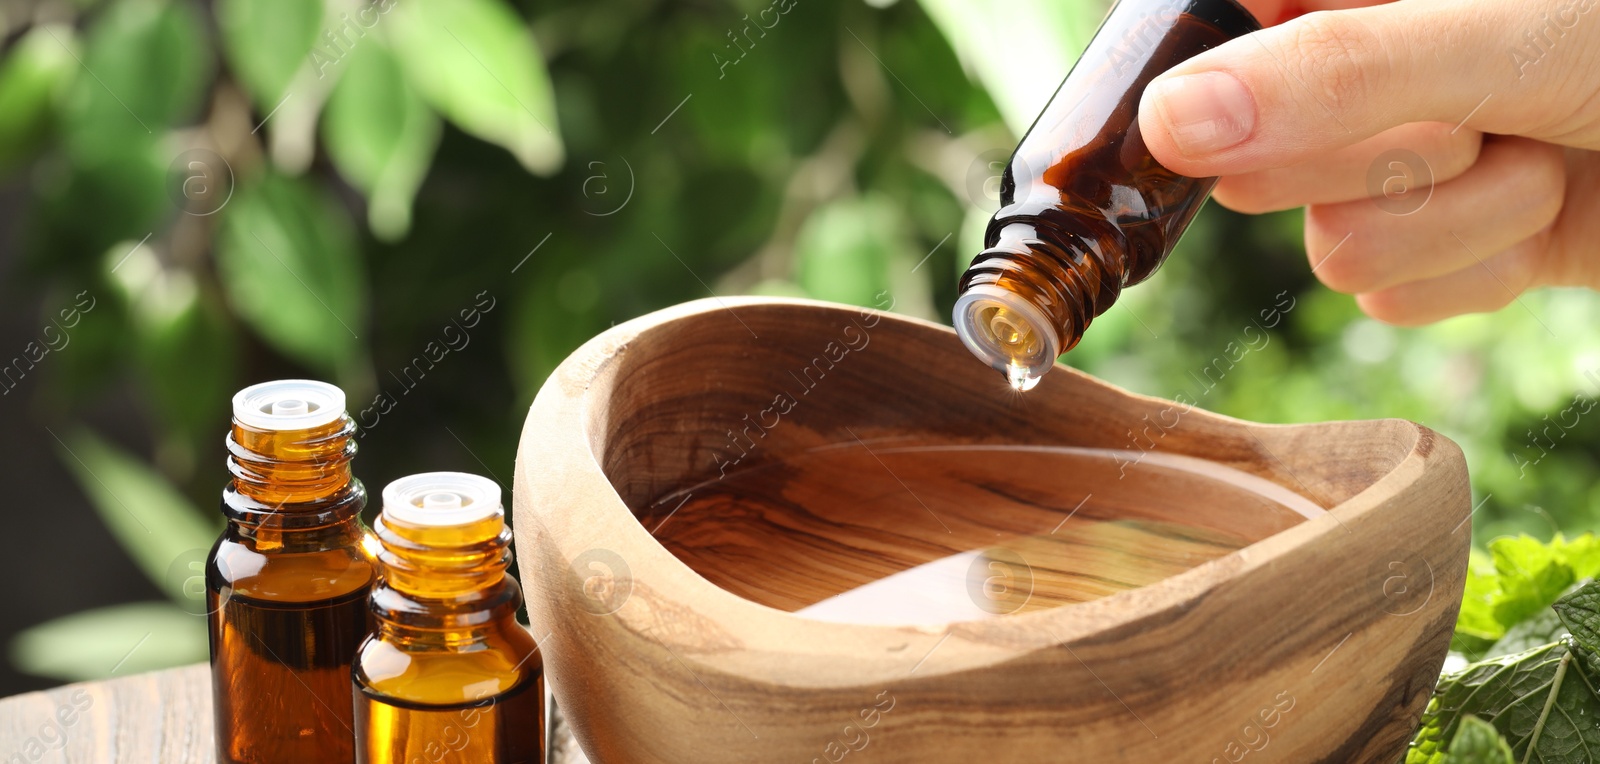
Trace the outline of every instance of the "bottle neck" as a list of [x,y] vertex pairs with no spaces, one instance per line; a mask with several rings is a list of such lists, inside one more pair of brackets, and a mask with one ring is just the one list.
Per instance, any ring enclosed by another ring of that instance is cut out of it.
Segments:
[[[1127,258],[1123,256],[1121,234],[1107,222],[1100,231],[1069,232],[1036,219],[1030,220],[995,221],[988,234],[988,247],[976,257],[959,282],[959,292],[963,295],[987,290],[1006,293],[1019,303],[1025,318],[1030,315],[1049,329],[1041,335],[1054,334],[1054,354],[1064,353],[1076,345],[1091,322],[1114,303],[1126,281]],[[1048,363],[1054,363],[1054,355],[1049,355]]]
[[482,642],[509,625],[516,626],[514,616],[523,599],[520,586],[505,574],[511,560],[511,532],[498,512],[486,518],[461,525],[432,526],[402,522],[384,513],[374,522],[374,535],[381,548],[377,556],[381,578],[372,595],[372,608],[384,637],[401,646],[452,648]]
[[359,544],[366,533],[359,516],[367,501],[364,485],[353,477],[351,463],[356,450],[354,422],[347,415],[321,427],[293,430],[263,430],[235,421],[226,441],[227,462],[232,478],[223,495],[222,510],[230,524],[230,532],[261,547],[311,551]]
[[311,509],[328,502],[336,502],[350,493],[354,482],[350,466],[356,451],[354,422],[347,414],[321,427],[292,430],[266,430],[254,428],[235,420],[226,442],[233,489],[244,498],[262,505],[277,507],[290,512]]

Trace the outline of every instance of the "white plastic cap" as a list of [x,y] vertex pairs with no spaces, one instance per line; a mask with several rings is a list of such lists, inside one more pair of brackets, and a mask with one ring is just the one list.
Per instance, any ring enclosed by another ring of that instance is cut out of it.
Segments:
[[411,475],[391,482],[383,490],[383,515],[407,524],[435,527],[465,525],[481,521],[496,515],[503,515],[500,486],[491,480],[474,474],[455,472],[434,472]]
[[345,412],[346,399],[343,391],[334,385],[314,380],[279,380],[250,386],[238,392],[233,398],[233,417],[246,426],[262,430],[281,431],[308,429],[326,425],[340,418]]
[[[1051,369],[1060,353],[1060,341],[1054,329],[1039,308],[1016,294],[990,284],[972,286],[958,299],[953,312],[953,324],[961,340],[974,355],[1014,380],[1019,377],[1036,380]],[[1002,347],[993,328],[984,323],[983,314],[992,309],[1000,309],[1024,322],[1024,328],[1038,339],[1025,349],[1031,350],[1025,356],[1015,357]]]

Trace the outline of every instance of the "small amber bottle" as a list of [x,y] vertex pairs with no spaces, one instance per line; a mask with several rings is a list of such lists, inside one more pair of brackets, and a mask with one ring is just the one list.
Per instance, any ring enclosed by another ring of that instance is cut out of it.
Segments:
[[365,604],[375,575],[373,561],[362,545],[366,534],[359,515],[365,504],[365,487],[351,475],[355,425],[345,411],[345,397],[338,387],[315,381],[287,380],[251,386],[234,396],[234,421],[226,443],[232,480],[223,495],[222,510],[228,522],[206,565],[217,757],[224,764],[347,764],[354,760],[349,671],[356,648],[367,635],[371,621]]
[[1030,389],[1053,365],[1057,356],[1075,346],[1090,322],[1114,303],[1123,287],[1144,281],[1160,266],[1215,185],[1216,178],[1190,178],[1168,171],[1151,156],[1139,132],[1137,109],[1145,88],[1156,76],[1196,54],[1261,27],[1252,15],[1233,0],[1121,0],[1112,10],[1077,63],[1019,145],[1001,176],[1001,207],[986,228],[985,247],[961,278],[953,322],[964,343],[976,356],[1005,374],[1015,389]]
[[543,665],[534,640],[515,618],[523,596],[515,579],[505,574],[511,559],[511,535],[504,518],[498,485],[488,479],[464,473],[439,472],[414,475],[391,483],[383,491],[383,510],[373,527],[380,544],[380,578],[370,598],[378,630],[360,646],[353,668],[357,761],[366,764],[425,762],[432,764],[541,764],[545,747]]

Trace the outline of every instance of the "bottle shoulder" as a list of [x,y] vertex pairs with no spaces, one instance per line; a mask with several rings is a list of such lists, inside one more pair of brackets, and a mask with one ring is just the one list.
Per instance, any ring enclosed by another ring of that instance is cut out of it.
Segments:
[[354,681],[365,693],[404,702],[427,705],[452,705],[476,702],[514,691],[542,676],[542,659],[532,636],[513,620],[507,619],[468,644],[446,646],[438,642],[403,639],[381,631],[370,635],[357,651],[352,668]]
[[286,602],[305,602],[343,598],[369,589],[375,578],[375,564],[358,543],[308,551],[290,551],[268,547],[224,533],[213,548],[206,567],[207,584],[212,591],[262,600]]

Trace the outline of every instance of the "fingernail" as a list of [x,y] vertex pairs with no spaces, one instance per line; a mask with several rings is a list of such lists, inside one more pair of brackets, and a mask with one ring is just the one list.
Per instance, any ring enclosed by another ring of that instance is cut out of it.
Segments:
[[1237,78],[1225,72],[1207,72],[1165,79],[1156,83],[1154,106],[1180,151],[1188,156],[1195,157],[1207,155],[1238,145],[1249,137],[1255,124],[1255,106],[1252,96]]

